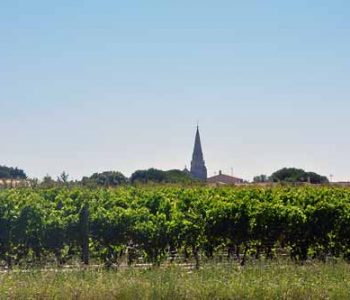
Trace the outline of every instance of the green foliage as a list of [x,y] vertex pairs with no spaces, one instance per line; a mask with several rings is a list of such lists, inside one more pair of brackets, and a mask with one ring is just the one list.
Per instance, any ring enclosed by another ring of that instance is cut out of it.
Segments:
[[256,183],[265,183],[270,181],[270,178],[266,175],[262,175],[264,174],[257,176],[256,175],[253,179],[253,182]]
[[189,183],[194,181],[194,179],[187,173],[181,170],[168,170],[170,171],[165,171],[166,175],[166,182],[169,183]]
[[104,171],[106,172],[98,173],[94,173],[92,176],[88,177],[84,177],[82,180],[82,185],[92,187],[96,186],[113,187],[126,184],[127,183],[127,179],[121,172],[113,171]]
[[182,266],[174,266],[163,268],[122,268],[116,272],[99,268],[89,268],[68,270],[51,269],[38,271],[29,269],[25,272],[0,272],[0,294],[2,299],[71,299],[82,300],[105,299],[138,300],[177,299],[189,300],[236,299],[257,300],[282,299],[286,300],[313,299],[350,299],[350,278],[349,265],[342,261],[326,263],[315,262],[303,265],[292,264],[287,260],[275,261],[248,264],[244,269],[233,263],[217,264],[203,264],[200,270],[193,272]]
[[301,169],[291,168],[284,168],[282,169],[277,171],[271,175],[270,179],[274,182],[300,183],[306,183],[306,182],[314,184],[322,184],[327,183],[329,182],[327,178],[328,177],[322,176],[313,172],[305,172],[305,171]]
[[52,177],[47,174],[43,179],[41,183],[40,184],[41,187],[46,188],[52,188],[57,185],[57,183]]
[[70,188],[62,187],[39,189],[14,189],[0,191],[0,262],[10,265],[43,261],[49,257],[62,264],[80,256],[87,263],[90,257],[107,265],[119,264],[121,258],[127,255],[130,263],[137,257],[143,257],[144,261],[159,264],[175,252],[186,259],[193,258],[198,266],[201,257],[213,258],[224,251],[244,264],[250,256],[273,258],[278,252],[287,253],[293,260],[304,260],[314,258],[325,260],[330,257],[343,257],[350,260],[350,190],[345,188],[321,187],[272,187],[268,188],[250,187],[235,188],[187,187],[124,187],[116,189],[100,189]]
[[151,168],[152,169],[144,170],[139,170],[133,173],[130,179],[131,183],[151,183],[149,182],[158,183],[189,183],[193,181],[189,174],[180,170],[174,170],[164,171]]

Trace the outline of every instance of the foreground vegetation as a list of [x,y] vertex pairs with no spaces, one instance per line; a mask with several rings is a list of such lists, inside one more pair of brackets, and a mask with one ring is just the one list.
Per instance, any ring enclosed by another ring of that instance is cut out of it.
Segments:
[[0,299],[299,299],[350,299],[350,266],[344,262],[332,263],[316,263],[301,265],[288,263],[268,262],[261,262],[257,264],[249,264],[243,268],[236,264],[218,265],[205,265],[199,270],[191,271],[178,266],[146,269],[147,270],[131,268],[117,271],[99,270],[52,271],[8,272],[0,273]]
[[305,261],[309,259],[327,260],[329,258],[342,258],[346,260],[350,259],[350,190],[343,188],[319,187],[277,187],[269,188],[247,187],[240,188],[176,187],[157,187],[130,187],[115,189],[56,188],[52,189],[16,189],[0,191],[0,264],[7,268],[24,265],[44,265],[50,263],[61,265],[70,264],[80,257],[84,263],[103,264],[110,266],[131,265],[138,262],[145,262],[159,265],[167,261],[181,262],[194,261],[198,267],[201,261],[209,261],[218,257],[237,260],[242,266],[251,256],[255,259],[288,256],[295,261]]

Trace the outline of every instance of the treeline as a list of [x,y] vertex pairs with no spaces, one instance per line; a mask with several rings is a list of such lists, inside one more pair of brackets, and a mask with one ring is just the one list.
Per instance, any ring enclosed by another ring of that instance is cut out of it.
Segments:
[[71,180],[67,172],[63,171],[56,179],[47,174],[42,180],[35,178],[28,178],[26,174],[22,169],[4,166],[0,166],[0,179],[13,180],[26,180],[31,183],[31,186],[51,187],[64,184],[65,185],[80,185],[93,187],[96,186],[113,187],[130,183],[132,184],[143,183],[188,183],[196,181],[188,172],[176,169],[165,171],[153,168],[145,170],[138,170],[133,173],[130,178],[127,177],[119,171],[111,171],[97,172],[89,176],[85,176],[80,180]]
[[288,187],[260,188],[255,187],[233,188],[218,188],[198,187],[194,188],[160,187],[150,187],[144,188],[126,187],[117,189],[56,188],[52,189],[18,189],[0,191],[0,260],[9,266],[25,264],[55,262],[61,265],[81,258],[87,265],[91,260],[108,265],[118,265],[122,260],[132,264],[139,260],[159,264],[167,260],[187,261],[193,259],[198,267],[201,260],[215,258],[224,254],[229,259],[235,259],[243,266],[247,259],[272,258],[284,254],[296,261],[304,261],[308,259],[324,259],[341,257],[350,260],[350,190],[343,188],[317,187]]
[[[28,178],[23,170],[16,168],[12,168],[0,166],[0,187],[6,187],[4,180],[11,180],[22,181],[22,184],[16,182],[16,184],[10,183],[9,187],[27,186],[36,187],[44,187],[46,188],[58,186],[69,186],[100,187],[113,187],[130,184],[147,184],[151,183],[160,184],[186,184],[199,183],[199,181],[192,177],[189,171],[185,170],[184,171],[176,169],[165,171],[152,168],[145,170],[138,170],[133,173],[130,178],[118,171],[113,171],[97,172],[89,176],[85,176],[80,180],[71,180],[68,173],[63,172],[55,179],[48,175],[41,180],[34,178]],[[277,183],[296,184],[300,183],[317,184],[325,184],[329,183],[328,178],[313,172],[307,172],[301,169],[293,168],[284,168],[274,172],[271,176],[261,175],[254,177],[253,183]]]
[[294,168],[284,168],[275,172],[269,176],[265,175],[260,175],[253,178],[253,183],[269,183],[267,182],[276,183],[299,183],[320,184],[325,184],[330,182],[327,177],[318,174],[314,172],[307,172],[302,169]]
[[116,187],[131,184],[135,185],[140,184],[158,183],[164,184],[168,183],[175,184],[185,184],[198,182],[189,174],[180,170],[173,170],[165,171],[152,168],[147,170],[138,170],[133,173],[130,178],[127,177],[120,172],[116,171],[107,171],[99,173],[95,173],[87,178],[87,176],[83,177],[81,181],[74,180],[69,180],[69,175],[64,172],[55,180],[49,176],[45,176],[42,181],[38,181],[34,183],[34,186],[49,187],[62,186],[80,186],[93,188],[96,187]]

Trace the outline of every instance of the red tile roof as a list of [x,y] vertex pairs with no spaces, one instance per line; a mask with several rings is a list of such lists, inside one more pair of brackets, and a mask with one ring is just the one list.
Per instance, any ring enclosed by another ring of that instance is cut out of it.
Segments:
[[209,183],[228,184],[232,184],[243,183],[244,181],[243,179],[227,175],[220,173],[221,174],[208,178],[207,181]]

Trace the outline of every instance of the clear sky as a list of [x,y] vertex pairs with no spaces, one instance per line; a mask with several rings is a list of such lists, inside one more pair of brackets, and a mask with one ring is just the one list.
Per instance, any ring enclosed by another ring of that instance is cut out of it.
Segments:
[[190,163],[197,119],[199,119],[204,153],[210,176],[221,169],[228,174],[233,167],[235,175],[251,180],[254,175],[268,174],[284,166],[300,167],[328,176],[333,173],[335,180],[350,180],[350,4],[349,0],[235,1],[176,0],[168,1],[62,0],[58,1],[36,0],[2,0],[0,6],[0,164],[21,167],[31,176],[41,177],[48,173],[55,177],[64,170],[74,178],[105,170],[119,170],[128,175],[136,169],[154,167],[163,169],[182,168]]

